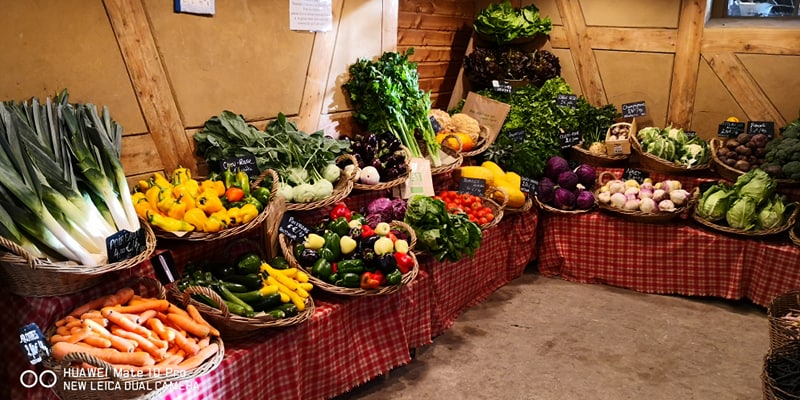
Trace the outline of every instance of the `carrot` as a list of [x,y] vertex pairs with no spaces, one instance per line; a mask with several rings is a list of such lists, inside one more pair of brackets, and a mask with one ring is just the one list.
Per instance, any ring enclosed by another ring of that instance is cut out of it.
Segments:
[[60,336],[69,336],[71,333],[71,329],[65,326],[61,326],[56,329],[55,335]]
[[66,342],[56,342],[51,349],[51,353],[56,360],[61,361],[63,357],[70,353],[77,352],[87,353],[111,364],[127,364],[139,366],[155,365],[155,360],[147,353],[142,351],[132,352],[121,352],[114,349],[106,348],[102,348],[86,347]]
[[147,321],[152,318],[155,317],[158,312],[155,310],[147,310],[139,314],[138,322],[141,326],[142,325]]
[[208,346],[204,348],[194,355],[187,358],[182,362],[178,364],[178,367],[188,369],[195,368],[199,366],[209,358],[218,353],[219,347],[217,343],[213,343]]
[[98,308],[100,308],[117,305],[124,305],[128,303],[132,299],[135,294],[134,289],[127,287],[119,290],[113,295],[107,297],[106,301]]
[[103,316],[113,323],[127,330],[141,335],[148,338],[151,334],[150,330],[140,325],[126,317],[124,313],[118,312],[111,309],[103,308]]
[[169,330],[174,331],[175,335],[175,343],[183,350],[189,355],[194,355],[198,353],[200,349],[197,343],[188,338],[183,334],[174,329],[175,328],[168,327]]
[[150,340],[136,333],[120,328],[112,328],[112,333],[120,337],[138,342],[138,347],[151,355],[156,360],[162,360],[166,352],[166,346],[162,349]]
[[209,327],[198,323],[191,319],[191,317],[175,313],[168,313],[167,316],[169,320],[177,327],[182,329],[191,334],[200,338],[208,336],[210,333]]
[[153,298],[149,299],[144,299],[141,301],[134,304],[130,302],[126,305],[103,307],[101,310],[105,316],[105,310],[111,310],[123,313],[137,314],[151,309],[158,311],[165,311],[170,308],[170,303],[164,299],[158,299]]
[[197,341],[198,345],[201,349],[207,347],[210,343],[211,336],[207,336]]
[[90,334],[82,340],[82,342],[98,348],[107,348],[111,347],[111,341],[108,339],[95,334]]
[[173,304],[170,304],[170,308],[166,311],[169,313],[174,313],[188,317],[190,317],[189,316],[188,312]]
[[70,329],[73,327],[82,325],[82,321],[78,319],[76,319],[66,323],[66,324],[61,327],[63,327],[69,330]]
[[210,331],[210,335],[215,336],[220,336],[220,332],[205,320],[202,316],[197,308],[192,304],[186,306],[186,310],[190,317],[196,322],[200,324],[208,327]]
[[80,320],[87,319],[92,318],[90,319],[95,319],[102,318],[102,314],[101,314],[100,310],[92,310],[84,313],[80,315]]
[[161,320],[157,318],[152,318],[147,321],[146,324],[157,336],[163,340],[168,341],[168,342],[174,340],[174,338],[166,328]]
[[91,334],[91,332],[88,328],[84,328],[76,332],[67,336],[61,335],[55,335],[51,336],[50,341],[51,343],[62,342],[62,341],[70,343],[76,343],[81,341]]
[[100,336],[109,340],[112,347],[119,351],[126,352],[133,352],[135,348],[133,344],[125,339],[113,334],[104,327],[98,324],[94,320],[88,319],[83,321],[89,328],[95,332]]
[[102,296],[92,300],[77,307],[72,310],[68,315],[68,317],[77,317],[88,311],[101,308],[110,295]]

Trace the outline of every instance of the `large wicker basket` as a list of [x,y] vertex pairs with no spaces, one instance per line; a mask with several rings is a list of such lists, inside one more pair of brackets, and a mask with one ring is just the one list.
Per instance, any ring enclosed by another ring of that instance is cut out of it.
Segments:
[[608,167],[618,167],[626,164],[631,154],[612,155],[593,153],[583,147],[580,145],[573,145],[567,149],[567,157],[580,163],[583,163],[595,166]]
[[[440,155],[443,162],[442,165],[435,167],[431,164],[431,175],[442,175],[451,172],[457,168],[460,167],[463,162],[463,157],[461,153],[443,145],[440,149]],[[425,146],[421,146],[424,155],[428,158],[427,148]]]
[[[742,175],[746,172],[729,166],[720,160],[717,153],[725,144],[720,138],[712,138],[710,142],[709,141],[714,169],[722,178],[734,182]],[[800,181],[790,179],[772,178],[779,187],[794,187],[800,185]]]
[[511,207],[507,205],[504,208],[504,214],[510,214],[527,212],[532,209],[534,205],[533,200],[534,195],[528,194],[526,197],[525,203],[520,207]]
[[789,229],[789,235],[790,239],[795,245],[800,246],[800,223],[796,223],[795,226]]
[[411,155],[407,147],[401,146],[406,154],[406,158],[405,162],[406,172],[395,179],[392,180],[371,185],[364,184],[357,181],[353,181],[353,190],[368,191],[376,191],[387,190],[403,184],[406,182],[410,174],[410,163]]
[[800,205],[796,202],[786,204],[786,209],[791,208],[792,210],[785,222],[781,225],[775,228],[755,230],[744,230],[733,228],[729,226],[710,221],[698,215],[696,208],[692,214],[692,216],[695,221],[706,227],[716,231],[742,237],[763,237],[780,234],[794,227],[800,210]]
[[[312,202],[304,203],[286,202],[286,211],[305,211],[319,209],[336,203],[347,197],[351,193],[354,184],[355,172],[348,175],[343,168],[340,173],[340,177],[334,186],[332,194],[327,198]],[[337,160],[337,164],[341,162],[348,161],[357,166],[357,161],[351,154],[343,154]]]
[[674,163],[648,153],[643,150],[637,136],[637,132],[632,132],[630,136],[631,146],[634,152],[638,155],[641,166],[646,170],[659,173],[668,174],[676,174],[680,175],[697,173],[706,170],[710,168],[710,162],[689,167]]
[[595,196],[595,200],[591,208],[585,209],[563,210],[552,206],[542,202],[536,195],[532,195],[533,202],[537,207],[539,209],[546,212],[559,215],[574,215],[586,213],[594,210],[597,206],[596,194]]
[[[787,389],[786,384],[781,382],[780,379],[785,376],[796,382],[796,376],[789,376],[787,371],[781,371],[777,365],[780,360],[788,359],[796,362],[800,357],[800,341],[795,341],[771,350],[765,355],[761,377],[762,381],[763,399],[768,400],[800,400],[800,390],[797,388],[791,389]],[[799,369],[796,365],[791,370],[796,373]]]
[[279,181],[277,173],[271,169],[265,169],[260,175],[252,184],[253,189],[259,187],[261,183],[267,176],[271,177],[272,185],[270,189],[270,204],[265,204],[263,210],[259,213],[257,217],[247,223],[233,227],[224,229],[218,232],[202,232],[194,231],[186,233],[178,232],[168,232],[158,229],[157,227],[153,228],[158,238],[168,240],[203,241],[213,241],[235,237],[241,234],[260,226],[266,219],[269,215],[271,210],[271,204],[277,195],[278,185]]
[[393,293],[399,290],[404,286],[409,284],[417,277],[419,270],[419,263],[413,251],[416,241],[416,236],[410,226],[400,221],[394,221],[390,223],[393,229],[398,229],[406,231],[409,236],[409,249],[408,254],[414,258],[414,266],[410,271],[404,274],[400,284],[383,286],[378,289],[349,288],[337,286],[324,281],[312,275],[310,271],[304,268],[295,258],[290,240],[283,234],[279,235],[280,246],[285,257],[289,262],[291,266],[299,269],[308,274],[310,282],[316,287],[326,292],[339,295],[348,296],[370,296],[385,295]]
[[[316,310],[312,297],[307,297],[305,304],[305,309],[292,317],[276,319],[264,314],[249,318],[230,313],[228,308],[218,294],[210,288],[201,286],[191,286],[182,291],[173,283],[168,290],[169,299],[185,306],[193,304],[203,316],[207,320],[218,329],[225,340],[239,340],[248,338],[266,329],[288,327],[300,324],[310,319]],[[218,309],[191,298],[191,294],[200,294],[211,298],[215,303],[221,305]]]
[[9,251],[0,249],[0,274],[7,290],[21,296],[36,297],[59,296],[76,293],[94,286],[100,282],[107,273],[129,269],[148,259],[156,249],[156,237],[154,232],[146,222],[140,220],[145,236],[145,249],[134,257],[122,261],[91,267],[70,262],[52,262],[34,257],[24,249],[7,239],[0,237],[0,245]]
[[[696,189],[686,204],[680,207],[676,207],[673,211],[660,211],[651,213],[647,213],[636,210],[627,210],[604,203],[601,201],[597,201],[598,207],[605,212],[634,222],[653,223],[663,223],[671,221],[679,217],[683,214],[693,209],[696,200],[698,196],[698,192]],[[600,174],[597,181],[597,187],[602,187],[604,180],[608,176],[614,175],[607,171]],[[595,194],[596,199],[599,195],[599,190]]]
[[771,302],[768,307],[769,333],[770,349],[775,349],[792,342],[796,342],[800,343],[800,323],[793,323],[784,318],[788,314],[793,313],[800,316],[800,290],[793,290],[776,296]]
[[[197,367],[174,374],[141,374],[117,375],[112,365],[87,353],[69,353],[59,362],[51,358],[44,360],[43,365],[55,374],[59,381],[51,388],[62,400],[87,400],[153,399],[167,391],[174,388],[171,384],[182,381],[190,380],[209,373],[218,367],[224,357],[225,349],[221,338],[215,337],[210,341],[217,344],[218,349],[217,353]],[[151,278],[141,277],[136,282],[139,287],[138,294],[144,296],[165,299],[166,295],[164,287],[157,281]],[[80,373],[73,363],[79,364],[83,363],[102,369],[105,373],[92,377]],[[68,390],[72,387],[71,380],[98,388],[94,390]],[[71,374],[64,373],[69,369]],[[48,334],[54,331],[50,328]]]

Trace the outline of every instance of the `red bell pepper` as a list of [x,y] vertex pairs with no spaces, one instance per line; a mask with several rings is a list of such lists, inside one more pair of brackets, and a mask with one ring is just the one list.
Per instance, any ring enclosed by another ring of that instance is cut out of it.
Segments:
[[383,274],[379,270],[374,272],[366,272],[362,273],[361,277],[360,286],[363,289],[377,289],[385,283],[385,278]]
[[362,225],[361,230],[362,230],[361,237],[363,238],[367,238],[375,235],[375,233],[373,229],[368,225]]
[[330,216],[331,220],[335,220],[341,217],[345,217],[346,221],[350,222],[352,217],[352,213],[347,206],[342,202],[338,202],[330,212]]
[[396,261],[397,267],[401,272],[401,273],[405,274],[414,268],[415,262],[411,255],[407,254],[408,253],[395,252],[394,255]]

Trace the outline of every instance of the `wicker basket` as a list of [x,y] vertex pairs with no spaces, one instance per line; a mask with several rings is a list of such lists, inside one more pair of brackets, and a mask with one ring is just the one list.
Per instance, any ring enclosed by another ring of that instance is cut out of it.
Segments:
[[[173,383],[192,379],[206,374],[217,368],[224,357],[225,349],[221,339],[217,337],[212,339],[211,343],[216,343],[219,347],[219,351],[213,356],[196,368],[169,375],[164,374],[158,375],[144,374],[140,376],[133,374],[129,376],[116,376],[112,365],[91,355],[84,353],[71,353],[66,355],[60,363],[51,358],[47,359],[43,362],[44,367],[55,373],[59,380],[51,389],[63,400],[82,400],[153,399],[171,389]],[[151,278],[141,277],[136,282],[140,287],[138,294],[161,299],[167,298],[164,287],[157,281]],[[105,371],[101,376],[92,377],[80,376],[77,367],[70,366],[73,362],[78,363],[85,363],[99,368]],[[107,389],[91,390],[69,390],[71,381],[84,382],[88,387],[93,386]],[[67,369],[74,370],[71,376],[64,376]],[[48,330],[48,337],[53,333],[54,327]]]
[[400,221],[394,221],[390,223],[392,228],[404,230],[409,234],[409,249],[408,253],[414,260],[414,267],[408,272],[404,274],[400,284],[387,286],[383,286],[379,289],[371,289],[349,288],[337,286],[324,281],[314,276],[299,263],[294,256],[291,243],[285,235],[281,234],[279,237],[280,246],[285,257],[289,262],[291,266],[299,269],[308,274],[310,282],[315,286],[326,292],[339,295],[348,296],[370,296],[385,295],[393,293],[399,290],[404,286],[409,284],[417,277],[419,270],[419,263],[413,251],[416,241],[416,236],[410,226]]
[[89,267],[71,262],[59,262],[53,263],[43,259],[35,258],[22,248],[7,239],[0,237],[0,245],[9,251],[0,250],[0,274],[7,290],[17,295],[31,297],[61,296],[78,292],[94,286],[102,280],[106,273],[128,269],[133,267],[150,258],[156,247],[156,237],[154,232],[146,222],[140,221],[145,234],[146,249],[132,258],[114,263],[105,264],[93,267]]
[[714,230],[720,232],[743,237],[763,237],[780,234],[791,228],[795,225],[800,207],[796,201],[785,206],[787,208],[791,207],[793,210],[783,225],[774,228],[758,230],[750,230],[746,231],[719,224],[708,220],[698,215],[696,208],[692,214],[693,219],[702,225]]
[[[720,160],[716,152],[725,145],[722,140],[718,138],[712,138],[710,144],[713,166],[714,164],[714,170],[723,178],[729,181],[735,182],[739,176],[743,175],[745,172],[729,166]],[[772,178],[779,187],[794,187],[800,185],[800,181],[788,179]]]
[[[785,375],[785,372],[782,373],[776,370],[775,364],[778,359],[789,358],[795,360],[800,359],[800,341],[795,341],[771,350],[765,355],[761,377],[762,381],[763,399],[768,400],[800,400],[800,391],[787,392],[786,390],[782,389],[783,385],[774,378]],[[797,367],[792,370],[797,371]]]
[[710,168],[710,162],[690,167],[685,166],[662,159],[646,152],[641,147],[636,132],[632,132],[629,136],[633,150],[638,156],[643,169],[653,172],[661,173],[669,175],[674,174],[680,175],[687,174],[691,174],[704,171]]
[[794,290],[776,296],[770,303],[768,307],[769,333],[770,349],[775,349],[787,344],[795,342],[800,343],[800,324],[794,326],[784,319],[783,317],[792,312],[800,314],[800,290]]
[[464,151],[462,148],[463,144],[458,136],[448,134],[444,139],[451,138],[455,139],[458,143],[459,148],[455,150],[463,157],[472,157],[480,154],[486,151],[490,147],[492,143],[488,137],[489,134],[487,126],[480,126],[480,130],[478,136],[478,140],[474,144],[472,149],[468,151]]
[[406,172],[397,178],[386,182],[380,182],[374,185],[368,185],[354,181],[353,186],[353,190],[370,191],[376,191],[387,190],[405,183],[410,175],[410,164],[411,154],[407,147],[401,146],[406,154],[405,167],[406,165]]
[[[677,207],[672,211],[660,211],[651,213],[647,213],[636,210],[627,210],[612,206],[597,200],[597,206],[602,210],[616,216],[622,217],[631,221],[647,223],[662,223],[671,221],[679,217],[684,213],[692,209],[699,195],[699,190],[695,190],[692,194],[688,202],[683,206]],[[616,178],[612,173],[605,171],[598,175],[596,187],[602,187],[607,177],[610,176]],[[599,189],[595,193],[595,198],[599,198]]]
[[567,157],[578,162],[596,166],[607,167],[618,167],[626,163],[630,156],[630,154],[616,155],[610,155],[593,153],[584,148],[580,145],[575,145],[567,148]]
[[511,207],[507,205],[504,208],[504,214],[511,214],[518,213],[527,212],[532,209],[534,204],[532,198],[535,196],[528,194],[530,195],[526,195],[526,199],[524,204],[520,207]]
[[486,189],[487,190],[485,195],[481,197],[482,205],[491,209],[494,216],[493,220],[485,224],[479,224],[482,230],[487,230],[499,224],[503,216],[505,207],[507,204],[507,196],[504,195],[501,203],[496,202],[492,197],[491,199],[492,194],[499,191],[504,194],[506,193],[499,188],[491,187]]
[[[266,329],[287,327],[300,324],[310,319],[316,310],[312,297],[307,297],[305,304],[305,309],[295,316],[281,319],[276,319],[266,315],[262,315],[249,318],[230,313],[228,308],[218,294],[210,288],[201,286],[191,286],[181,292],[174,283],[168,290],[169,299],[185,306],[189,304],[194,305],[207,321],[219,330],[222,337],[226,340],[239,340],[248,338]],[[215,308],[192,298],[191,294],[202,294],[212,299],[215,303],[219,304],[221,308]]]
[[[342,169],[339,180],[335,183],[333,193],[328,198],[317,201],[305,203],[286,202],[286,211],[307,211],[322,208],[336,203],[347,197],[352,191],[354,183],[355,173],[349,175]],[[343,154],[337,159],[337,163],[345,161],[349,161],[354,165],[358,165],[356,160],[351,154]]]
[[[186,233],[184,232],[169,232],[161,230],[156,227],[153,228],[156,234],[159,239],[174,240],[197,241],[211,241],[230,238],[237,236],[261,225],[268,216],[270,212],[269,204],[265,204],[263,210],[259,213],[257,217],[245,224],[222,230],[218,232],[200,232],[194,231]],[[268,174],[272,179],[272,185],[270,193],[270,204],[277,195],[278,185],[279,181],[277,173],[271,169],[267,169],[261,173],[259,177],[254,181],[252,187],[256,189]]]
[[586,213],[594,210],[597,206],[597,202],[596,199],[594,204],[591,208],[587,209],[567,210],[562,210],[541,202],[537,196],[531,196],[533,199],[533,203],[541,210],[549,213],[563,215],[574,215]]
[[789,230],[789,235],[790,239],[795,245],[800,246],[800,234],[798,234],[798,231],[800,231],[800,223],[797,223],[795,226],[790,229]]
[[[440,157],[443,161],[448,158],[451,161],[435,167],[431,164],[431,175],[442,175],[451,172],[461,166],[463,162],[463,157],[461,153],[443,145],[440,149]],[[422,145],[423,154],[427,157],[427,148]]]

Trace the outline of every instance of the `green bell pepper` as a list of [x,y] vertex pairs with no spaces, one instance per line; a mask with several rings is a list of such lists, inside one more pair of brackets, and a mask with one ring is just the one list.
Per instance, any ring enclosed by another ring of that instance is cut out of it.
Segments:
[[251,195],[265,206],[269,203],[271,194],[270,190],[265,187],[260,186],[251,190]]
[[236,263],[236,270],[238,274],[247,274],[256,273],[260,272],[260,268],[263,262],[258,254],[253,252],[248,252],[238,257]]
[[341,258],[341,254],[340,235],[332,231],[328,231],[323,234],[324,242],[323,248],[331,251],[333,259],[328,261],[333,262]]
[[275,256],[269,263],[269,265],[276,269],[281,270],[290,268],[290,266],[288,262],[284,257],[280,256]]
[[403,276],[402,272],[398,269],[395,269],[394,271],[386,275],[385,274],[386,282],[389,285],[397,285],[401,283]]
[[361,283],[361,275],[356,273],[346,273],[338,272],[339,277],[335,283],[336,286],[340,286],[350,288],[359,288]]
[[364,271],[364,262],[360,259],[351,259],[347,260],[342,260],[337,263],[338,272],[341,274],[349,273],[362,274]]
[[328,225],[328,230],[340,236],[348,235],[350,228],[348,221],[343,217],[339,217],[336,219],[331,221]]
[[319,258],[313,265],[310,272],[314,276],[325,281],[329,279],[333,272],[331,262],[323,258]]

